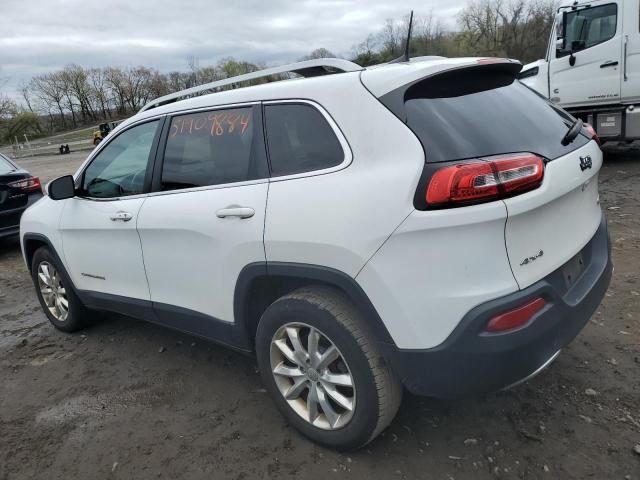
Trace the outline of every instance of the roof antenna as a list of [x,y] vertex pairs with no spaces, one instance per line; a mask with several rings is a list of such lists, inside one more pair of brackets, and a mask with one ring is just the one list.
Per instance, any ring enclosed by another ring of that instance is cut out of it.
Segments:
[[389,62],[390,63],[409,62],[410,58],[409,54],[411,37],[412,33],[413,16],[414,12],[411,9],[410,16],[408,30],[407,38],[405,44],[405,50],[403,55]]

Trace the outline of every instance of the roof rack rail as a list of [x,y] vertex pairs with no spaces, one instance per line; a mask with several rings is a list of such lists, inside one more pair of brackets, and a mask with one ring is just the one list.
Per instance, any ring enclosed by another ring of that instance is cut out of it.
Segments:
[[319,59],[308,60],[286,65],[264,69],[259,71],[253,72],[208,83],[173,93],[155,99],[143,106],[140,112],[164,105],[195,94],[238,83],[274,75],[288,73],[294,73],[304,77],[310,77],[336,73],[341,73],[359,71],[364,68],[359,65],[344,59],[332,58],[323,58]]

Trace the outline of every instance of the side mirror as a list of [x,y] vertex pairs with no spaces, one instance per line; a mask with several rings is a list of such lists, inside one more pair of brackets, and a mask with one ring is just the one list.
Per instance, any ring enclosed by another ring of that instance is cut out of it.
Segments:
[[53,200],[62,200],[75,197],[75,185],[73,177],[74,176],[68,175],[57,178],[48,185],[48,191],[49,197]]

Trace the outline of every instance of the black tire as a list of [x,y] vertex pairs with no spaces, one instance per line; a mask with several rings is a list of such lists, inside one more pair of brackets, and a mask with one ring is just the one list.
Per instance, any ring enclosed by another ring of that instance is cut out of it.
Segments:
[[[59,330],[66,332],[73,332],[83,328],[87,325],[90,317],[90,312],[81,302],[74,290],[70,280],[64,269],[58,260],[51,253],[48,247],[43,246],[36,250],[33,256],[31,268],[31,272],[38,299],[45,314],[54,327]],[[42,294],[38,278],[38,268],[44,262],[50,263],[56,269],[59,274],[60,284],[64,287],[68,304],[68,311],[67,318],[63,321],[58,320],[49,309]]]
[[[267,308],[259,323],[256,336],[256,348],[258,364],[264,384],[281,412],[292,426],[314,441],[325,446],[342,450],[359,448],[370,442],[391,423],[400,405],[402,396],[402,384],[381,355],[374,337],[361,314],[343,293],[337,290],[322,286],[313,286],[300,289],[282,297]],[[331,430],[318,428],[293,410],[276,383],[271,364],[271,341],[282,326],[294,322],[302,322],[318,330],[337,347],[346,362],[354,384],[355,407],[349,421],[344,426]]]

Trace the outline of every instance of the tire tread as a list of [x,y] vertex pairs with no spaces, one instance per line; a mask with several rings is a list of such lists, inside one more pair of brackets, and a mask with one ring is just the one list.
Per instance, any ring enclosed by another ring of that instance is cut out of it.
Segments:
[[343,293],[330,287],[320,286],[310,286],[296,290],[278,300],[293,299],[307,302],[329,312],[354,338],[364,354],[368,362],[372,372],[378,395],[378,410],[376,426],[367,440],[360,447],[366,445],[382,432],[391,422],[397,413],[402,399],[403,387],[398,377],[385,360],[374,341],[375,337],[358,310]]

